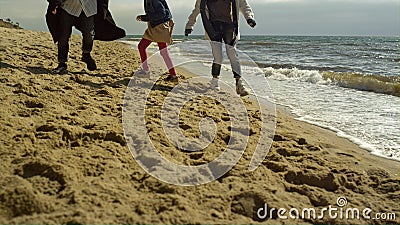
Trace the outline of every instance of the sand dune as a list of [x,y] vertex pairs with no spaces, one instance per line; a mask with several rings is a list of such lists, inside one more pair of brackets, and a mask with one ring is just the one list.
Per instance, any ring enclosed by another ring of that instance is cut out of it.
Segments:
[[[244,99],[248,111],[251,128],[247,150],[236,166],[222,177],[211,183],[193,187],[186,187],[167,184],[152,177],[139,166],[132,156],[125,140],[122,125],[122,111],[124,94],[131,77],[131,73],[139,67],[138,53],[120,42],[96,42],[93,54],[100,69],[90,73],[80,59],[81,52],[80,36],[73,36],[70,50],[69,73],[64,75],[53,75],[50,71],[56,64],[56,46],[52,43],[50,33],[0,28],[0,57],[1,61],[0,78],[0,197],[0,224],[11,223],[148,223],[172,224],[181,223],[243,224],[254,223],[363,223],[400,223],[400,163],[371,155],[347,140],[337,137],[333,132],[298,121],[282,109],[278,110],[276,134],[268,155],[259,168],[252,172],[247,169],[257,141],[260,120],[257,114],[257,106],[249,99]],[[197,98],[183,108],[181,128],[187,136],[199,137],[198,121],[206,114],[218,122],[217,139],[203,152],[184,152],[172,145],[166,137],[160,123],[159,110],[173,85],[160,80],[156,83],[162,88],[152,90],[146,115],[148,133],[157,149],[166,157],[179,164],[196,165],[206,163],[219,155],[219,151],[226,146],[229,133],[229,124],[223,109],[211,98]],[[336,207],[338,197],[346,197],[348,202],[344,208],[371,208],[374,213],[397,213],[397,218],[385,220],[370,220],[363,218],[351,220],[325,217],[321,219],[304,218],[294,219],[279,219],[276,210],[268,220],[259,220],[256,211],[267,203],[269,208],[310,208],[321,209],[330,205]],[[183,81],[191,76],[181,70],[178,77]]]

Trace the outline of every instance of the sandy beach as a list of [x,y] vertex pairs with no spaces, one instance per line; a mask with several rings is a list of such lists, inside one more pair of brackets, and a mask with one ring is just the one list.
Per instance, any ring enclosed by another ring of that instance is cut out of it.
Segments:
[[[45,223],[106,224],[252,224],[260,223],[269,224],[321,223],[342,224],[400,224],[400,162],[386,159],[372,155],[346,139],[338,137],[334,132],[299,121],[283,109],[278,109],[276,131],[272,145],[267,157],[255,171],[248,170],[251,154],[257,143],[260,121],[254,101],[244,98],[252,130],[246,152],[235,167],[218,180],[202,185],[191,187],[171,185],[158,180],[146,173],[133,158],[125,140],[122,124],[122,113],[124,94],[132,74],[140,65],[139,53],[120,42],[96,42],[92,55],[100,68],[90,73],[81,60],[81,36],[73,36],[71,40],[67,75],[56,75],[51,73],[51,69],[57,66],[56,57],[57,46],[52,42],[50,33],[0,28],[0,161],[0,224],[41,224]],[[221,108],[212,99],[200,98],[193,100],[194,109],[187,107],[182,109],[183,128],[188,136],[198,137],[197,123],[205,113],[218,123],[217,138],[204,152],[183,152],[170,143],[163,132],[158,114],[165,97],[174,85],[161,80],[157,82],[162,88],[152,91],[146,115],[148,132],[156,148],[165,156],[176,163],[194,165],[205,163],[216,157],[226,144],[226,137],[229,133],[229,125]],[[371,218],[330,218],[327,214],[322,218],[280,219],[275,210],[266,220],[261,220],[257,214],[258,210],[268,204],[268,208],[302,209],[311,207],[320,210],[328,206],[338,207],[337,199],[345,196],[347,203],[343,208],[372,209]],[[179,70],[179,77],[182,82],[192,76],[183,70]],[[396,214],[396,218],[372,219],[389,213]]]

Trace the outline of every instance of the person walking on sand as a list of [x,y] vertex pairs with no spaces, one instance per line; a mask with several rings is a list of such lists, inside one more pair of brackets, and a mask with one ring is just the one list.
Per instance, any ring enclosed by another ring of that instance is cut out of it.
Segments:
[[46,18],[46,22],[54,42],[58,44],[58,66],[52,71],[55,73],[62,74],[67,72],[67,64],[69,45],[69,39],[71,35],[73,25],[82,32],[83,39],[82,42],[82,56],[81,60],[86,63],[88,69],[92,71],[97,69],[96,63],[90,54],[93,47],[93,40],[108,41],[116,40],[126,36],[125,30],[117,26],[108,8],[108,4],[109,0],[48,0],[49,4],[47,9]]
[[153,42],[157,42],[160,52],[169,70],[169,76],[164,80],[168,81],[172,81],[176,82],[178,79],[173,63],[168,50],[168,43],[171,44],[172,42],[172,34],[174,23],[172,19],[172,15],[167,4],[166,0],[144,0],[145,15],[141,15],[137,16],[136,20],[139,21],[147,22],[148,27],[144,33],[142,38],[138,45],[138,48],[140,55],[142,63],[142,68],[134,74],[139,76],[148,77],[150,74],[150,69],[147,60],[148,57],[146,49]]
[[222,40],[224,41],[228,58],[229,58],[236,84],[236,92],[241,96],[245,96],[249,94],[249,92],[244,86],[241,80],[241,69],[239,59],[235,47],[239,37],[238,22],[239,10],[243,15],[248,23],[253,29],[256,25],[253,12],[246,0],[196,0],[195,7],[194,9],[188,18],[188,21],[185,27],[185,36],[188,36],[192,32],[198,16],[201,12],[204,27],[206,31],[206,36],[212,41],[211,45],[213,57],[213,63],[211,72],[213,77],[211,81],[211,87],[218,90],[219,88],[218,81],[220,73],[222,61],[223,61]]
[[[54,73],[61,74],[67,72],[67,63],[69,47],[69,41],[72,31],[72,27],[74,26],[81,31],[83,37],[82,44],[82,56],[81,60],[86,63],[88,70],[92,71],[97,69],[96,63],[90,54],[93,48],[94,30],[94,17],[97,13],[98,4],[98,0],[48,0],[52,9],[51,13],[54,15],[58,14],[59,21],[58,34],[58,66],[53,71]],[[108,6],[104,3],[106,8]],[[104,1],[108,3],[108,0]]]

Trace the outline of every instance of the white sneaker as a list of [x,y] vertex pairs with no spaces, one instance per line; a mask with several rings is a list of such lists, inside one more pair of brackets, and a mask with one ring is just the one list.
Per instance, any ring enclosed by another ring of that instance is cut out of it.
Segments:
[[134,72],[134,76],[141,78],[150,78],[150,71],[147,71],[143,69],[139,69],[138,71]]
[[219,79],[214,77],[213,77],[210,82],[210,88],[213,90],[218,90],[218,91],[220,90],[219,83],[218,84]]
[[249,91],[247,89],[243,84],[241,80],[242,79],[239,79],[236,85],[236,90],[237,94],[239,94],[241,96],[245,96],[249,95]]

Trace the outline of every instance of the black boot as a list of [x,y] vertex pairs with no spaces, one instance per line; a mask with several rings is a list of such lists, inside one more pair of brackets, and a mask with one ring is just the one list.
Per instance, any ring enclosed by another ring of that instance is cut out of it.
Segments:
[[88,70],[93,71],[97,69],[97,68],[96,64],[94,60],[91,56],[90,53],[83,53],[82,56],[82,61],[86,63],[87,67]]
[[67,73],[67,64],[65,63],[59,63],[57,67],[51,71],[55,74],[63,74]]

